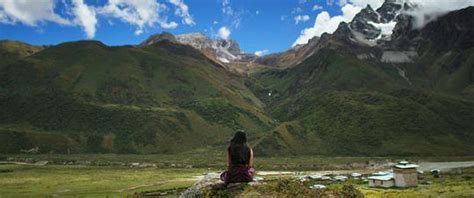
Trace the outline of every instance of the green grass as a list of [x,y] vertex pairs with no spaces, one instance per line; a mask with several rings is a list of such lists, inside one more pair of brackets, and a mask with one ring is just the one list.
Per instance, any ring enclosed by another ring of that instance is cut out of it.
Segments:
[[4,172],[0,173],[0,197],[47,197],[51,196],[74,197],[122,197],[139,192],[154,190],[170,190],[189,186],[195,181],[194,176],[200,175],[205,171],[202,169],[171,169],[137,168],[105,167],[90,166],[92,167],[70,166],[44,166],[22,165],[0,165],[0,170],[8,170],[12,172]]

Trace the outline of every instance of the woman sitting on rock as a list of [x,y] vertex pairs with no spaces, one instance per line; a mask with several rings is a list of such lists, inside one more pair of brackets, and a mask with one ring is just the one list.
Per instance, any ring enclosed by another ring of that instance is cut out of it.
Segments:
[[252,148],[248,145],[246,133],[242,130],[238,130],[230,142],[230,144],[227,149],[227,171],[223,172],[220,177],[222,181],[226,184],[232,183],[247,182],[252,182],[255,171],[253,167],[253,153]]

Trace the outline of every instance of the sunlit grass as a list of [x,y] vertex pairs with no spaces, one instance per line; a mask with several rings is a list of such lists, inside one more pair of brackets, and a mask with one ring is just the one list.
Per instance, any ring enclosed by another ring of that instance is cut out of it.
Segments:
[[113,196],[124,196],[139,192],[150,190],[162,190],[186,187],[195,182],[194,177],[202,174],[204,170],[200,169],[167,169],[145,168],[135,168],[83,166],[43,166],[21,165],[1,165],[0,170],[9,170],[9,172],[0,173],[0,197],[37,196],[49,196],[53,195],[70,196],[87,195],[87,197],[96,196],[96,197]]

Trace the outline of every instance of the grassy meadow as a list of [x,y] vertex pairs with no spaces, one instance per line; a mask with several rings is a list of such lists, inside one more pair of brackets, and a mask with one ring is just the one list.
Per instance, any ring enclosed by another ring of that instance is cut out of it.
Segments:
[[[45,154],[35,155],[16,155],[0,156],[0,197],[119,197],[132,197],[136,194],[151,192],[157,194],[164,192],[169,196],[174,196],[191,185],[196,181],[196,177],[209,172],[217,172],[225,169],[225,156],[223,152],[210,152],[206,156],[202,150],[178,155],[123,155],[111,154],[49,155]],[[399,189],[380,189],[368,188],[368,184],[360,180],[349,180],[345,182],[316,181],[300,182],[295,180],[293,175],[261,175],[265,180],[265,184],[260,186],[245,186],[241,188],[208,193],[225,197],[237,195],[249,196],[258,195],[279,195],[290,196],[300,193],[310,196],[317,195],[345,195],[339,193],[351,193],[356,190],[367,197],[424,197],[441,195],[447,197],[468,197],[474,195],[474,168],[462,169],[462,173],[456,172],[443,174],[441,178],[434,178],[428,174],[422,174],[419,188]],[[258,171],[292,171],[300,175],[319,170],[358,170],[357,164],[380,163],[401,159],[401,157],[335,157],[313,156],[283,157],[257,157],[255,163]],[[460,161],[473,160],[473,157],[418,158],[411,156],[410,161]],[[324,184],[329,188],[325,191],[316,192],[307,188],[315,184]],[[139,167],[133,167],[132,163],[153,164],[157,166]],[[42,161],[48,161],[47,165],[33,165]],[[14,163],[12,161],[23,161]]]
[[195,182],[194,176],[200,175],[205,171],[202,169],[162,169],[148,168],[136,169],[124,167],[74,166],[64,166],[60,165],[44,166],[22,165],[10,165],[0,165],[0,187],[0,197],[50,197],[54,196],[67,197],[123,197],[132,195],[136,192],[141,192],[151,190],[169,190],[188,187]]

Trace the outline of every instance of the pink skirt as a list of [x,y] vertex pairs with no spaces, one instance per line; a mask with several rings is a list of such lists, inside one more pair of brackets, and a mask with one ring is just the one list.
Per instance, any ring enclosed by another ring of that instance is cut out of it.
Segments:
[[250,168],[246,166],[241,166],[237,167],[232,167],[228,170],[223,172],[220,176],[220,179],[226,183],[232,183],[249,182],[253,181],[253,177],[255,173],[255,169],[254,168]]

